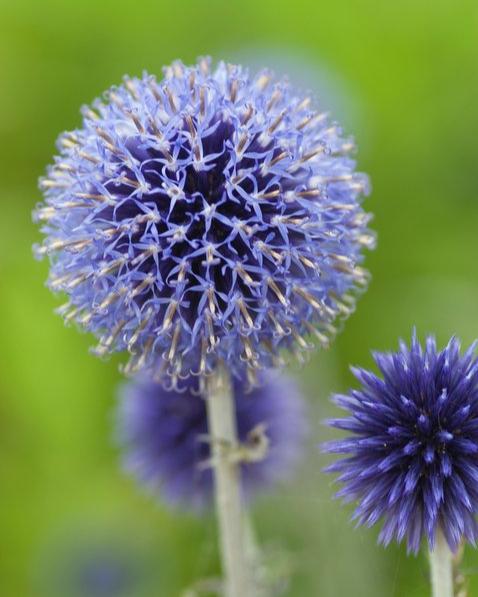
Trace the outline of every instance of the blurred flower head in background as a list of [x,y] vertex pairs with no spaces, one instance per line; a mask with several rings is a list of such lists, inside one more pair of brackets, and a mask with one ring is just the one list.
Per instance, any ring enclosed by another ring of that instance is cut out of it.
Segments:
[[406,539],[409,551],[418,552],[423,536],[433,548],[437,528],[441,528],[451,549],[455,552],[464,537],[474,545],[478,537],[478,524],[475,517],[478,512],[478,360],[474,355],[475,343],[461,356],[459,340],[452,338],[444,350],[438,351],[434,337],[429,336],[423,349],[414,332],[410,348],[402,341],[398,353],[375,353],[374,357],[383,379],[364,369],[352,369],[362,386],[360,390],[352,390],[348,395],[335,395],[334,402],[352,416],[330,420],[330,425],[351,432],[351,437],[326,443],[323,449],[333,453],[343,453],[348,456],[325,469],[340,474],[338,478],[345,486],[336,494],[348,502],[359,501],[353,517],[361,524],[371,526],[383,517],[384,523],[379,540],[386,545],[392,541]]
[[83,127],[59,138],[60,155],[40,183],[46,201],[34,213],[47,237],[36,253],[51,256],[50,288],[67,293],[70,301],[60,310],[67,321],[76,321],[101,339],[96,350],[101,355],[126,349],[132,354],[126,372],[153,368],[157,377],[171,376],[174,383],[192,373],[202,377],[214,367],[218,358],[227,361],[232,372],[254,382],[257,369],[281,363],[279,352],[284,347],[298,353],[313,348],[303,335],[313,331],[320,345],[326,345],[336,330],[333,322],[353,311],[356,291],[366,286],[368,274],[360,265],[363,247],[373,247],[375,238],[366,227],[370,218],[361,208],[361,196],[369,189],[366,175],[355,172],[354,145],[324,113],[315,110],[309,96],[296,95],[285,80],[275,81],[267,70],[251,78],[242,67],[220,63],[214,70],[206,58],[191,68],[175,61],[161,82],[146,73],[141,79],[129,78],[83,110]]
[[[197,392],[198,382],[197,378],[188,378],[185,392],[168,391],[161,385],[142,377],[121,386],[117,417],[118,439],[122,449],[124,466],[139,482],[168,503],[194,509],[202,509],[212,501],[213,479],[210,460],[211,456],[210,443],[215,439],[208,436],[206,402]],[[302,455],[307,428],[307,418],[303,401],[296,384],[288,377],[271,372],[261,374],[261,385],[246,394],[244,383],[237,379],[233,379],[233,392],[235,400],[238,437],[241,444],[230,456],[239,458],[241,463],[243,490],[246,497],[271,487],[292,475]]]
[[71,585],[69,595],[71,595],[71,589],[76,588],[78,595],[93,597],[117,597],[129,595],[137,581],[135,577],[136,571],[132,568],[132,564],[118,553],[111,549],[103,551],[89,551],[77,554],[74,568],[71,572]]
[[72,529],[71,534],[56,537],[41,554],[37,569],[34,573],[34,595],[53,597],[142,597],[150,585],[152,576],[149,560],[146,560],[142,551],[129,543],[127,538],[123,536],[114,537],[100,534],[97,527],[89,530],[89,537],[84,530]]

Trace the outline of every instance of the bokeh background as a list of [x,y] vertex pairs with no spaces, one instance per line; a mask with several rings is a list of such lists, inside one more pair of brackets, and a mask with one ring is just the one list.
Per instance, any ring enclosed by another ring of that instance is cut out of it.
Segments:
[[[373,275],[372,285],[331,350],[316,354],[303,370],[295,370],[311,408],[313,429],[309,454],[294,483],[255,504],[253,515],[262,542],[284,556],[285,566],[293,569],[288,596],[414,597],[428,594],[426,556],[407,558],[404,548],[376,546],[377,529],[353,529],[349,511],[330,499],[333,483],[319,471],[324,462],[315,445],[330,435],[319,422],[334,411],[327,398],[332,391],[344,391],[352,382],[348,364],[372,365],[369,350],[395,348],[398,336],[408,338],[415,324],[420,334],[434,330],[442,343],[455,332],[467,343],[478,335],[478,5],[475,0],[346,0],[328,3],[302,0],[112,1],[0,0],[0,596],[5,597],[175,597],[198,579],[218,574],[214,520],[169,511],[146,496],[121,472],[111,427],[119,359],[104,363],[87,353],[93,339],[65,327],[53,309],[61,303],[44,286],[48,264],[33,261],[30,245],[40,238],[29,214],[40,197],[36,183],[53,154],[56,134],[79,124],[79,107],[128,74],[137,75],[144,69],[160,74],[161,67],[176,58],[192,63],[199,54],[287,71],[300,86],[311,89],[357,139],[359,168],[371,174],[373,193],[365,206],[375,214],[374,226],[379,236],[378,249],[366,258]],[[468,548],[464,565],[470,581],[470,595],[478,594],[478,555]]]

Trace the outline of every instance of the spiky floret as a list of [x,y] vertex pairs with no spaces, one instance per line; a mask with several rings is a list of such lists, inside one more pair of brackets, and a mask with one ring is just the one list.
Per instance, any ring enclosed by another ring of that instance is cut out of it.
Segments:
[[[216,439],[208,435],[207,415],[205,399],[198,394],[199,380],[192,377],[185,381],[185,392],[167,391],[164,386],[142,376],[121,386],[117,417],[118,440],[122,450],[125,469],[154,494],[172,504],[196,509],[209,505],[213,495],[213,481],[211,455],[211,445]],[[261,385],[246,393],[246,383],[236,378],[232,381],[238,434],[241,446],[229,446],[230,457],[241,463],[241,479],[244,495],[248,497],[272,487],[291,476],[302,454],[307,427],[307,418],[303,401],[296,384],[289,377],[270,372],[260,372]]]
[[463,537],[474,544],[478,537],[478,527],[475,517],[478,511],[478,360],[474,355],[475,343],[461,356],[459,340],[452,338],[444,350],[438,351],[434,337],[429,336],[423,349],[414,332],[410,349],[401,341],[399,353],[375,353],[374,358],[384,379],[362,369],[353,369],[353,373],[363,386],[360,390],[353,390],[347,395],[335,395],[334,402],[351,413],[350,417],[330,420],[330,425],[353,433],[349,438],[326,443],[325,451],[350,455],[325,469],[340,474],[338,478],[345,486],[336,494],[348,501],[359,501],[354,517],[361,524],[372,525],[380,519],[385,520],[379,539],[386,545],[393,539],[406,539],[409,551],[417,552],[424,536],[433,547],[437,528],[441,528],[451,549],[455,551]]
[[237,375],[246,369],[250,376],[260,367],[278,363],[280,348],[299,350],[310,348],[303,335],[313,330],[320,344],[327,344],[337,317],[352,312],[355,291],[366,285],[367,273],[360,265],[363,248],[373,246],[374,238],[366,227],[370,217],[361,209],[360,195],[367,190],[367,177],[354,171],[355,163],[348,155],[355,147],[325,115],[310,107],[309,98],[293,93],[285,81],[274,82],[268,71],[251,78],[243,68],[220,63],[213,71],[205,58],[191,68],[177,62],[165,69],[162,82],[145,73],[142,78],[127,78],[83,111],[83,127],[59,137],[60,155],[40,183],[46,199],[34,214],[42,223],[46,237],[36,254],[51,256],[50,288],[69,294],[69,302],[60,310],[67,321],[75,321],[99,337],[98,355],[127,349],[132,355],[125,371],[156,368],[161,359],[173,380],[193,374],[206,375],[220,357]]

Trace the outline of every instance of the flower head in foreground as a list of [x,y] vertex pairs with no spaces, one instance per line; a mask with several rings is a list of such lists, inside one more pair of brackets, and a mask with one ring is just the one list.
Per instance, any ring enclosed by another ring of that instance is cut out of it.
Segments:
[[99,355],[127,349],[132,355],[125,371],[157,370],[161,362],[172,379],[208,373],[221,358],[236,375],[247,373],[252,380],[257,369],[277,364],[283,346],[296,352],[310,347],[303,335],[313,331],[321,344],[327,343],[337,316],[350,314],[354,304],[354,291],[366,285],[367,273],[360,265],[363,247],[373,246],[374,238],[367,228],[369,217],[361,208],[360,197],[367,189],[367,176],[355,172],[355,162],[348,156],[355,147],[325,115],[311,107],[309,98],[293,92],[285,81],[275,81],[267,71],[252,78],[240,67],[220,63],[213,71],[205,58],[191,68],[177,62],[166,69],[162,82],[147,74],[140,78],[129,78],[83,110],[83,127],[59,137],[59,155],[40,184],[46,199],[35,211],[46,237],[36,254],[51,256],[50,288],[67,293],[70,301],[60,310],[67,321],[74,321],[99,337]]
[[353,369],[354,374],[361,383],[363,388],[334,398],[334,402],[351,413],[351,417],[331,420],[330,425],[353,433],[347,439],[329,442],[325,447],[326,451],[347,454],[346,458],[338,461],[326,470],[340,473],[339,479],[345,486],[336,494],[348,501],[359,501],[354,517],[361,524],[372,525],[380,519],[385,520],[379,539],[386,545],[394,538],[399,541],[406,538],[409,551],[417,552],[424,536],[433,548],[437,526],[441,528],[451,549],[455,551],[463,537],[474,544],[478,537],[478,527],[475,516],[478,511],[478,360],[474,355],[475,343],[461,356],[459,340],[452,338],[444,350],[438,352],[434,337],[428,337],[423,349],[414,333],[410,349],[402,342],[398,353],[378,353],[373,356],[384,378],[361,369]]
[[[198,508],[208,505],[213,495],[213,475],[209,461],[211,454],[208,433],[206,403],[197,393],[198,379],[188,378],[185,392],[168,391],[161,385],[140,377],[122,386],[117,420],[119,441],[123,448],[124,467],[135,476],[138,481],[170,504]],[[243,488],[247,497],[290,476],[302,453],[307,424],[303,401],[294,382],[285,376],[274,373],[261,373],[261,386],[245,394],[245,384],[235,378],[233,384],[239,440],[252,456],[241,463]],[[261,440],[261,432],[267,440]]]

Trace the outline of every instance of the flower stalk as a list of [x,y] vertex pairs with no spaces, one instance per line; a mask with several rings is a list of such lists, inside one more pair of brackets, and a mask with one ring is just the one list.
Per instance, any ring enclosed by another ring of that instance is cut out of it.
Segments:
[[252,594],[250,587],[251,579],[247,563],[247,555],[244,546],[244,517],[241,499],[239,464],[231,458],[231,451],[238,443],[234,402],[229,374],[223,364],[219,364],[215,371],[208,379],[206,395],[209,432],[213,439],[212,446],[215,481],[215,495],[220,541],[220,546],[226,597],[244,597]]
[[432,593],[433,597],[453,597],[454,593],[453,588],[453,556],[442,530],[438,527],[437,529],[434,548],[430,552],[430,569],[432,589]]

